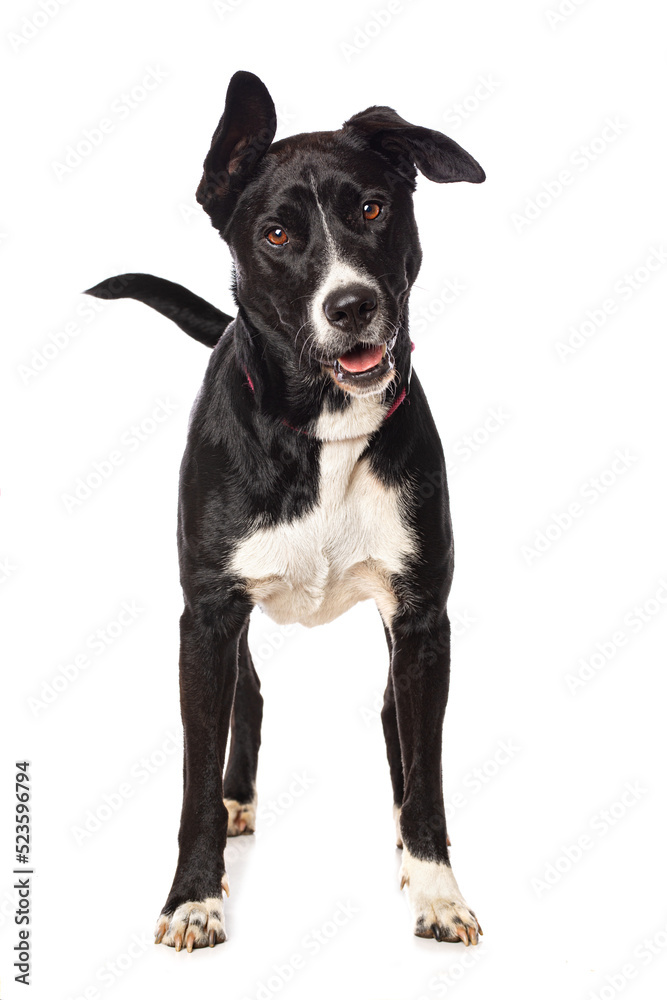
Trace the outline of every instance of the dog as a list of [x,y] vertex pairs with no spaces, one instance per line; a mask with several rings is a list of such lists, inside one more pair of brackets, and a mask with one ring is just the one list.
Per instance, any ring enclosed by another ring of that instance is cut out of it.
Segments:
[[383,620],[391,666],[381,713],[392,785],[398,846],[402,848],[401,887],[407,887],[415,935],[475,945],[482,928],[459,890],[449,859],[441,774],[442,732],[450,674],[450,628],[446,608],[453,573],[453,546],[443,449],[422,388],[412,368],[407,299],[421,265],[421,251],[413,208],[417,171],[436,183],[485,180],[481,166],[453,140],[434,130],[410,124],[389,107],[375,106],[352,116],[340,130],[300,134],[274,142],[277,115],[267,88],[255,74],[239,71],[230,80],[223,112],[207,155],[196,197],[231,250],[234,263],[233,292],[239,313],[233,319],[179,285],[143,273],[115,276],[87,291],[100,298],[137,298],[172,319],[188,334],[213,349],[201,390],[193,407],[180,475],[178,530],[180,574],[185,606],[180,622],[180,693],[184,738],[184,789],[176,874],[156,927],[156,942],[187,950],[224,941],[223,892],[230,893],[223,855],[227,837],[255,830],[257,769],[263,702],[248,643],[248,621],[257,604],[277,622],[313,626],[333,621],[360,600],[374,599]]

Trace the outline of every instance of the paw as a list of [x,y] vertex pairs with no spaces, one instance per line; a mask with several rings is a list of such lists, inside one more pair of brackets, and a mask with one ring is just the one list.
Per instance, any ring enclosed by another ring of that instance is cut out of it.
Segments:
[[420,909],[415,921],[414,932],[416,936],[427,938],[434,938],[438,941],[457,942],[462,941],[466,946],[478,943],[479,937],[482,933],[481,927],[473,913],[464,902],[445,900],[437,900]]
[[228,811],[228,836],[236,836],[244,834],[251,834],[255,832],[256,824],[256,820],[257,798],[255,797],[250,803],[241,803],[232,799],[224,799],[224,804]]
[[[223,902],[222,897],[209,897],[202,901],[189,901],[179,905],[172,914],[162,913],[157,922],[155,934],[155,944],[163,943],[180,951],[184,945],[189,953],[195,948],[208,946],[212,947],[226,940],[223,911]],[[223,888],[229,894],[226,876],[223,880]]]
[[404,848],[404,857],[401,869],[401,888],[407,886],[411,910],[413,915],[415,935],[441,941],[456,942],[461,941],[466,945],[478,943],[479,937],[483,932],[474,912],[465,903],[450,867],[442,863],[422,861],[412,856]]

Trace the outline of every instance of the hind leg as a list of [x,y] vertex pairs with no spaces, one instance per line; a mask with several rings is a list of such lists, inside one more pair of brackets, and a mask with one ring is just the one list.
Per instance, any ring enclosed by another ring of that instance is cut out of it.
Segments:
[[263,708],[263,700],[260,690],[260,682],[254,667],[248,645],[248,630],[247,625],[239,639],[239,668],[231,724],[231,742],[228,761],[223,783],[224,803],[228,812],[228,836],[254,833],[255,828],[257,802],[256,780]]
[[[403,847],[400,831],[400,813],[402,805],[404,792],[404,779],[393,683],[392,676],[390,671],[384,695],[384,700],[381,715],[393,793],[393,809],[396,826],[396,843],[399,848]],[[385,633],[391,661],[392,649],[392,642],[390,633],[385,625]]]

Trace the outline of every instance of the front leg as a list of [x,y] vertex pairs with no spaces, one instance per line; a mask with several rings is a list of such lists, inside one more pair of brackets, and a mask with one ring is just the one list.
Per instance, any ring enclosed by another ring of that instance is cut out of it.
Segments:
[[442,731],[449,684],[450,626],[445,610],[430,617],[403,609],[392,620],[392,660],[391,669],[404,775],[404,791],[400,819],[400,831],[403,844],[401,887],[407,886],[414,922],[414,934],[423,937],[433,937],[440,941],[461,941],[476,944],[482,932],[474,913],[465,903],[450,866],[442,785]]
[[247,619],[247,610],[231,603],[222,607],[187,606],[181,619],[180,689],[182,718],[184,730],[184,791],[179,837],[179,856],[172,887],[156,927],[156,942],[172,946],[178,951],[185,945],[187,950],[224,941],[226,937],[222,906],[223,889],[229,894],[223,854],[226,843],[228,816],[223,800],[222,772],[238,669],[239,638]]

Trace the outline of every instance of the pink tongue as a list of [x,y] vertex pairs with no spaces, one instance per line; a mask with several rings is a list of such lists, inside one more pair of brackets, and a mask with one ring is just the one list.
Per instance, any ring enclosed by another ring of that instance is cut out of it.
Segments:
[[339,361],[343,368],[351,372],[362,372],[374,367],[382,360],[382,346],[371,346],[369,347],[358,347],[348,352],[340,357]]

